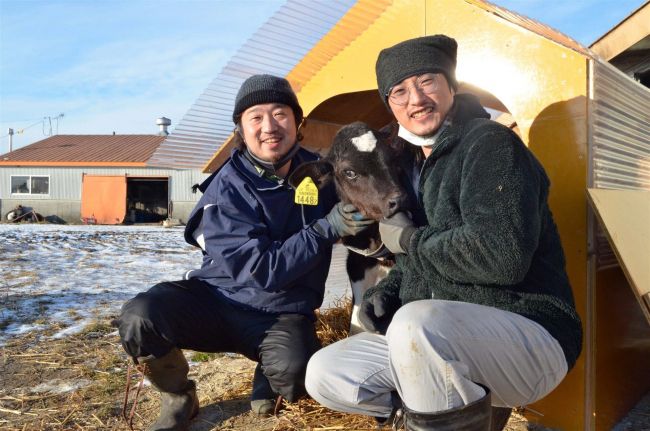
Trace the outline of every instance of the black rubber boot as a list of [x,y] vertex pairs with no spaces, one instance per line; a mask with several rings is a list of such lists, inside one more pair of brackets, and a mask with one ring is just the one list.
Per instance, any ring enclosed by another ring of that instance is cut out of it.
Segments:
[[491,431],[502,431],[506,426],[512,411],[512,409],[508,407],[492,407],[491,417]]
[[391,391],[391,403],[393,407],[389,417],[375,417],[376,425],[376,430],[382,430],[386,427],[391,428],[396,428],[397,423],[396,418],[397,415],[403,415],[403,404],[401,400],[397,391]]
[[259,416],[269,416],[273,415],[276,407],[277,396],[273,391],[268,380],[262,371],[260,362],[258,363],[254,373],[252,394],[251,397],[251,409],[253,413]]
[[191,419],[198,414],[199,406],[195,383],[187,378],[189,366],[181,351],[175,348],[161,358],[146,357],[137,359],[140,364],[146,365],[145,374],[155,388],[161,392],[161,412],[157,420],[146,430],[151,431],[183,431],[188,429]]
[[404,417],[404,429],[408,431],[490,431],[491,423],[491,398],[489,389],[481,385],[486,391],[485,396],[469,404],[457,408],[435,413],[420,413],[412,411],[405,406],[403,407]]

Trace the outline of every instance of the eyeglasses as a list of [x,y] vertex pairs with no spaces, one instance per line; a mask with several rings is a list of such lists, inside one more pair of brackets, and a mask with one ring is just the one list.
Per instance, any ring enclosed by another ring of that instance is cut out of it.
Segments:
[[395,105],[407,105],[410,95],[411,87],[415,87],[419,91],[425,94],[431,94],[435,92],[440,88],[442,80],[441,78],[441,74],[437,73],[428,73],[417,76],[417,77],[413,86],[410,86],[399,84],[391,88],[386,95]]

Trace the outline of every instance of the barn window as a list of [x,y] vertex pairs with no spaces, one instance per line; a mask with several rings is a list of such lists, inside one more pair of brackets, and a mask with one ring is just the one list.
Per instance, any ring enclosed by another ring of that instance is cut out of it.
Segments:
[[40,195],[49,195],[49,176],[38,176],[22,175],[20,176],[11,176],[11,194]]

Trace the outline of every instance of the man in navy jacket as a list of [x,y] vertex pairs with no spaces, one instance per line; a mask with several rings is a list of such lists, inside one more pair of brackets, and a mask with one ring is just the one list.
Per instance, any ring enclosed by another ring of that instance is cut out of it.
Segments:
[[144,364],[147,377],[162,394],[161,416],[150,429],[185,429],[198,411],[195,383],[187,379],[188,365],[180,349],[214,352],[237,352],[257,362],[253,384],[252,409],[257,414],[272,414],[278,395],[292,402],[305,393],[304,378],[307,361],[319,347],[314,327],[314,310],[321,305],[334,242],[343,236],[356,234],[372,223],[351,207],[338,204],[333,187],[320,190],[316,199],[309,200],[310,205],[295,204],[298,191],[291,189],[285,180],[297,166],[304,162],[315,160],[317,156],[300,147],[299,127],[303,119],[302,110],[287,80],[269,75],[254,75],[243,83],[236,97],[233,115],[239,145],[222,167],[200,186],[203,196],[190,216],[185,232],[185,240],[203,250],[202,268],[187,272],[184,280],[161,283],[138,295],[123,306],[119,322],[119,330],[124,348],[138,364]]

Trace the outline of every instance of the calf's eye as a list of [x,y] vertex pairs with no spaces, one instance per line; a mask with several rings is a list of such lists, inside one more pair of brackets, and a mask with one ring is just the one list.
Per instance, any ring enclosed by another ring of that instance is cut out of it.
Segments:
[[346,178],[351,180],[357,178],[357,174],[355,171],[351,170],[344,170],[343,172]]

